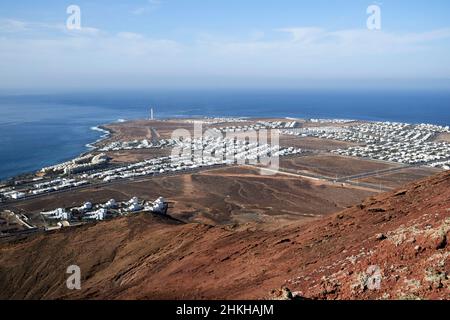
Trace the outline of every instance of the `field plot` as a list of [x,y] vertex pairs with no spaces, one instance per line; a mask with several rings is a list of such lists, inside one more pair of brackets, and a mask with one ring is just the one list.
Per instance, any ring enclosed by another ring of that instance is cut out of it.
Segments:
[[443,170],[431,168],[405,168],[403,170],[385,174],[377,175],[362,179],[360,179],[357,181],[373,184],[380,184],[384,186],[392,188],[396,188],[413,181],[419,180],[441,172]]
[[194,129],[194,124],[178,121],[160,121],[140,120],[136,121],[110,124],[105,126],[104,127],[113,132],[113,137],[102,141],[102,145],[113,141],[131,141],[137,139],[139,140],[144,139],[170,139],[173,131],[177,129],[184,129],[192,133]]
[[145,160],[162,157],[170,156],[171,152],[171,148],[159,149],[155,148],[153,149],[129,150],[125,150],[109,152],[106,152],[106,155],[111,158],[111,164],[119,164],[140,162]]
[[435,141],[440,142],[446,142],[450,143],[450,133],[441,133],[443,134],[439,134],[435,139]]
[[353,143],[334,140],[316,138],[314,137],[301,137],[289,135],[280,135],[280,145],[284,147],[291,147],[300,148],[307,151],[317,150],[320,151],[329,151],[337,149],[343,149],[354,146],[357,146],[358,144]]
[[111,141],[128,141],[138,139],[152,139],[152,133],[150,123],[149,121],[140,120],[138,121],[134,121],[119,123],[114,123],[103,126],[105,128],[111,131],[112,135],[110,138],[103,140],[101,144],[107,143]]
[[314,155],[312,156],[304,156],[280,159],[280,168],[296,172],[307,172],[333,178],[337,177],[338,178],[382,170],[399,167],[397,164],[391,164],[386,162],[374,161],[369,160],[331,155]]

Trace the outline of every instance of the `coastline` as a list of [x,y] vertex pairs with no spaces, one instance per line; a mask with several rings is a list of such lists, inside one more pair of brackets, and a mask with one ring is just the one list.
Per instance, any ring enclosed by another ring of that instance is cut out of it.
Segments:
[[90,130],[98,132],[103,133],[100,137],[100,138],[93,142],[86,144],[85,147],[89,149],[89,150],[81,154],[83,155],[92,151],[95,151],[98,147],[95,145],[111,137],[113,133],[112,130],[111,130],[106,127],[106,124],[101,124],[103,125],[98,125],[90,128]]
[[[85,144],[84,148],[88,150],[83,150],[75,157],[82,157],[94,151],[98,148],[97,144],[109,138],[113,135],[113,131],[105,127],[109,124],[100,124],[102,125],[97,125],[89,128],[89,130],[97,132],[102,133],[99,138],[92,142]],[[10,176],[11,177],[0,178],[0,183],[5,183],[5,182],[19,178],[24,178],[36,174],[36,169],[31,171],[27,171]],[[56,161],[49,164],[49,166],[55,165],[61,162],[69,161],[75,158],[71,157],[60,161]]]

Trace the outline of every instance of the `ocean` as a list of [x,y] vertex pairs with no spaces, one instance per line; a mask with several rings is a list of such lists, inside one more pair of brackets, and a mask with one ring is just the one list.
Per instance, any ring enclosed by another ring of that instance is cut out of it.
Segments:
[[34,171],[46,166],[69,160],[88,150],[87,144],[97,141],[103,133],[93,130],[93,127],[123,119],[129,120],[149,117],[150,105],[154,108],[156,118],[196,116],[270,117],[337,118],[382,121],[392,121],[414,123],[430,123],[442,125],[450,125],[450,91],[372,91],[292,90],[231,90],[177,91],[138,91],[90,92],[65,94],[15,95],[0,95],[0,180],[20,174]]

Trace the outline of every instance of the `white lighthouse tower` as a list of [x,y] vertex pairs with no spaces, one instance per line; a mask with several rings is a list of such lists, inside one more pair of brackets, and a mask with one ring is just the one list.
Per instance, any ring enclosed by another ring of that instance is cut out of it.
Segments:
[[154,120],[154,112],[152,107],[150,110],[150,120]]

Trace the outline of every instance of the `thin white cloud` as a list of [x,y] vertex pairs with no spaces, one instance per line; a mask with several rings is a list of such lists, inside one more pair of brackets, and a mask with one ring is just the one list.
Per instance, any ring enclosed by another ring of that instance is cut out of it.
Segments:
[[64,27],[64,32],[70,35],[75,36],[82,36],[97,37],[102,35],[102,31],[100,29],[92,27],[83,27],[82,25],[81,29],[68,30],[68,29]]
[[28,34],[47,36],[49,32],[54,32],[73,35],[74,36],[98,36],[102,34],[101,30],[93,27],[83,26],[80,29],[68,30],[65,24],[59,23],[61,24],[24,21],[19,20],[15,19],[0,19],[0,34],[8,34],[12,35],[17,36]]
[[403,34],[399,33],[392,33],[380,31],[370,31],[366,29],[353,29],[333,31],[329,31],[319,28],[312,28],[287,28],[277,29],[276,31],[287,33],[291,35],[291,42],[306,45],[312,45],[333,44],[337,46],[342,45],[350,45],[353,47],[365,47],[369,44],[375,44],[384,49],[388,49],[390,45],[416,45],[436,40],[442,40],[450,38],[450,28],[434,30],[427,32],[407,33]]
[[146,4],[140,7],[136,8],[131,11],[132,14],[137,15],[141,15],[143,14],[152,12],[156,10],[161,6],[162,2],[163,1],[157,0],[147,0]]
[[292,41],[295,42],[299,42],[308,43],[314,41],[318,38],[323,36],[325,32],[324,30],[320,28],[310,27],[299,27],[295,28],[285,28],[275,30],[278,31],[288,33],[292,36]]
[[444,29],[431,30],[433,31],[425,32],[408,34],[403,37],[404,41],[411,42],[426,42],[430,41],[441,40],[450,38],[450,28],[442,28]]
[[252,31],[251,31],[249,35],[250,35],[250,39],[253,41],[259,41],[263,40],[265,36],[265,32],[260,30],[254,30]]
[[[78,32],[69,32],[62,26],[23,22],[5,22],[0,19],[0,30],[15,30],[15,35],[4,32],[0,40],[0,70],[8,82],[0,85],[22,84],[24,80],[31,82],[47,81],[62,85],[69,78],[73,81],[92,81],[96,85],[101,78],[106,83],[113,81],[122,81],[126,84],[133,79],[157,81],[164,77],[183,79],[218,76],[225,78],[253,77],[258,78],[295,78],[388,77],[450,77],[450,55],[448,43],[450,28],[413,33],[398,33],[357,29],[331,31],[314,27],[294,27],[277,29],[268,35],[261,30],[244,33],[235,39],[229,35],[220,36],[202,33],[194,42],[149,37],[143,34],[124,31],[113,34],[93,28],[84,28]],[[27,34],[31,30],[41,30],[38,36],[22,37],[21,33]],[[46,34],[44,30],[62,31],[56,36],[52,33]]]
[[26,30],[28,26],[26,22],[14,19],[0,19],[0,32],[15,32],[22,31]]
[[141,34],[130,32],[120,32],[116,35],[120,38],[130,40],[140,40],[144,38],[145,37]]

